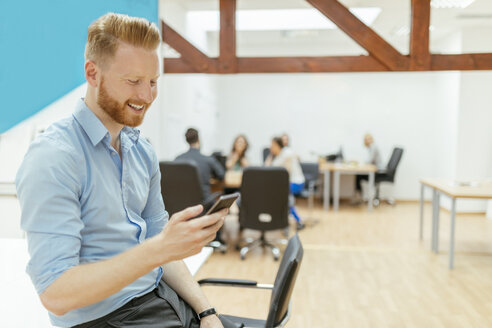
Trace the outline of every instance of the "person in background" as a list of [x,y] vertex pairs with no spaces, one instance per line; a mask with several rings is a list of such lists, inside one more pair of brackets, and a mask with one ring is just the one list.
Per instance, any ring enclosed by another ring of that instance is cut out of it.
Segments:
[[[270,166],[276,155],[271,152],[271,147],[269,148],[265,148],[264,150],[266,153],[266,157],[264,157],[264,165],[269,166]],[[280,139],[282,144],[282,148],[290,147],[289,146],[289,136],[285,133],[284,133],[278,138]]]
[[185,138],[190,147],[188,151],[176,157],[175,161],[184,161],[194,163],[198,168],[204,199],[204,203],[212,205],[214,200],[211,200],[210,179],[214,178],[220,181],[224,179],[225,172],[220,163],[213,157],[203,155],[200,151],[200,143],[199,134],[197,130],[193,128],[189,128],[185,134]]
[[[368,149],[367,158],[365,163],[374,165],[378,168],[382,167],[381,166],[381,158],[379,150],[374,141],[373,136],[369,133],[364,134],[364,146]],[[361,185],[361,181],[369,179],[367,175],[356,175],[355,194],[352,201],[353,204],[358,204],[362,202],[362,197],[361,192],[362,190]]]
[[289,137],[287,133],[283,133],[281,136],[282,143],[284,147],[288,147],[290,146],[289,143]]
[[231,152],[227,158],[226,165],[226,169],[229,170],[239,171],[248,166],[249,164],[247,159],[245,155],[249,145],[247,140],[244,135],[240,135],[235,138]]
[[[216,197],[211,192],[210,179],[212,178],[223,181],[225,176],[225,172],[218,160],[211,156],[205,156],[200,151],[200,143],[199,134],[197,130],[193,128],[189,128],[185,134],[185,138],[190,147],[188,151],[176,157],[175,161],[183,161],[192,163],[197,166],[204,198],[203,206],[204,204],[205,211],[213,205]],[[216,234],[214,241],[219,243],[218,244],[217,248],[221,249],[225,249],[226,245],[225,241],[222,238],[222,227]]]
[[366,163],[375,165],[376,167],[380,168],[381,164],[381,158],[379,150],[374,141],[373,137],[370,133],[366,133],[364,137],[364,146],[366,147],[368,151]]
[[[270,154],[265,163],[266,166],[277,166],[286,168],[289,174],[291,196],[299,194],[304,188],[305,179],[298,158],[289,147],[284,147],[284,145],[281,137],[273,137],[270,149]],[[300,230],[305,227],[303,221],[298,214],[294,204],[294,197],[290,197],[289,203],[289,208],[290,212],[294,217],[297,222],[297,229]]]

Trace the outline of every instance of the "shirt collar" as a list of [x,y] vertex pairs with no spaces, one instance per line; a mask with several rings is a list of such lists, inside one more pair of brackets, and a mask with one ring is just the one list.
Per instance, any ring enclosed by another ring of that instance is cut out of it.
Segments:
[[138,143],[140,131],[138,129],[125,126],[122,130],[120,134],[120,140],[123,153],[126,153],[133,146],[137,144]]
[[139,139],[140,134],[140,130],[136,128],[126,126],[121,130],[136,144],[137,144]]
[[[86,105],[82,97],[77,103],[75,111],[73,115],[74,117],[81,126],[88,136],[94,147],[107,135],[109,136],[109,132],[102,122],[99,119]],[[129,138],[134,144],[138,143],[140,132],[138,129],[130,127],[125,126],[122,130]]]
[[73,115],[74,117],[81,126],[88,136],[94,146],[96,146],[109,132],[103,124],[91,110],[86,105],[82,97],[77,103],[75,111]]

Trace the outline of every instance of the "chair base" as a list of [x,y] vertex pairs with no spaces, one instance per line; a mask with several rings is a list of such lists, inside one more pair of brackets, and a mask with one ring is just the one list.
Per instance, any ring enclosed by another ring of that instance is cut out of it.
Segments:
[[[260,247],[265,248],[269,248],[271,251],[275,261],[277,261],[280,257],[280,251],[278,247],[276,246],[271,242],[266,240],[265,237],[265,233],[261,231],[261,235],[260,238],[253,240],[247,241],[247,245],[244,246],[240,248],[240,255],[241,260],[244,260],[247,254],[247,253],[256,248]],[[280,242],[285,244],[286,240],[282,240]],[[236,248],[239,248],[238,244]]]
[[213,251],[217,250],[221,252],[223,254],[225,254],[227,250],[227,245],[220,242],[221,241],[215,240],[211,242],[206,246],[212,247],[215,250]]
[[382,201],[384,201],[388,204],[395,207],[396,203],[394,198],[375,198],[373,201],[373,205],[375,206],[379,206]]
[[312,227],[318,224],[321,221],[317,218],[311,217],[306,217],[303,221],[305,227]]

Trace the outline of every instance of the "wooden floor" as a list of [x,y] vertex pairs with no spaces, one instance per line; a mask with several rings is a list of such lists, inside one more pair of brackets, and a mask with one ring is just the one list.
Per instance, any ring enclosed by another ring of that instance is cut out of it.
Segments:
[[[430,205],[426,206],[425,236],[423,242],[418,239],[418,204],[407,203],[394,206],[382,205],[370,214],[364,206],[354,207],[342,204],[339,212],[324,212],[319,204],[311,213],[301,203],[299,210],[303,216],[317,218],[320,222],[299,232],[305,253],[293,295],[293,314],[286,327],[487,327],[492,327],[492,221],[486,219],[484,215],[457,215],[455,269],[448,271],[449,212],[441,210],[440,254],[436,255],[430,252]],[[197,274],[197,278],[218,277],[250,279],[265,283],[273,283],[278,265],[269,253],[260,251],[252,253],[243,262],[239,258],[239,253],[231,246],[226,254],[214,253]],[[270,291],[208,286],[203,289],[221,313],[262,318],[266,317]],[[233,214],[227,221],[226,237],[233,240],[237,237],[237,219]]]

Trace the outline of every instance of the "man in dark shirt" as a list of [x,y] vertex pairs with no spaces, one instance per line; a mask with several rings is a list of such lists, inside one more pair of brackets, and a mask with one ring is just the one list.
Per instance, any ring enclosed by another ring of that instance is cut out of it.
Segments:
[[198,168],[200,180],[202,187],[204,199],[204,205],[206,208],[207,203],[211,201],[210,180],[212,178],[222,181],[224,178],[225,173],[223,168],[219,162],[215,158],[203,155],[200,151],[200,143],[198,131],[193,128],[189,128],[185,134],[186,140],[190,147],[188,151],[180,155],[176,159],[176,161],[182,161],[191,162],[197,166]]

